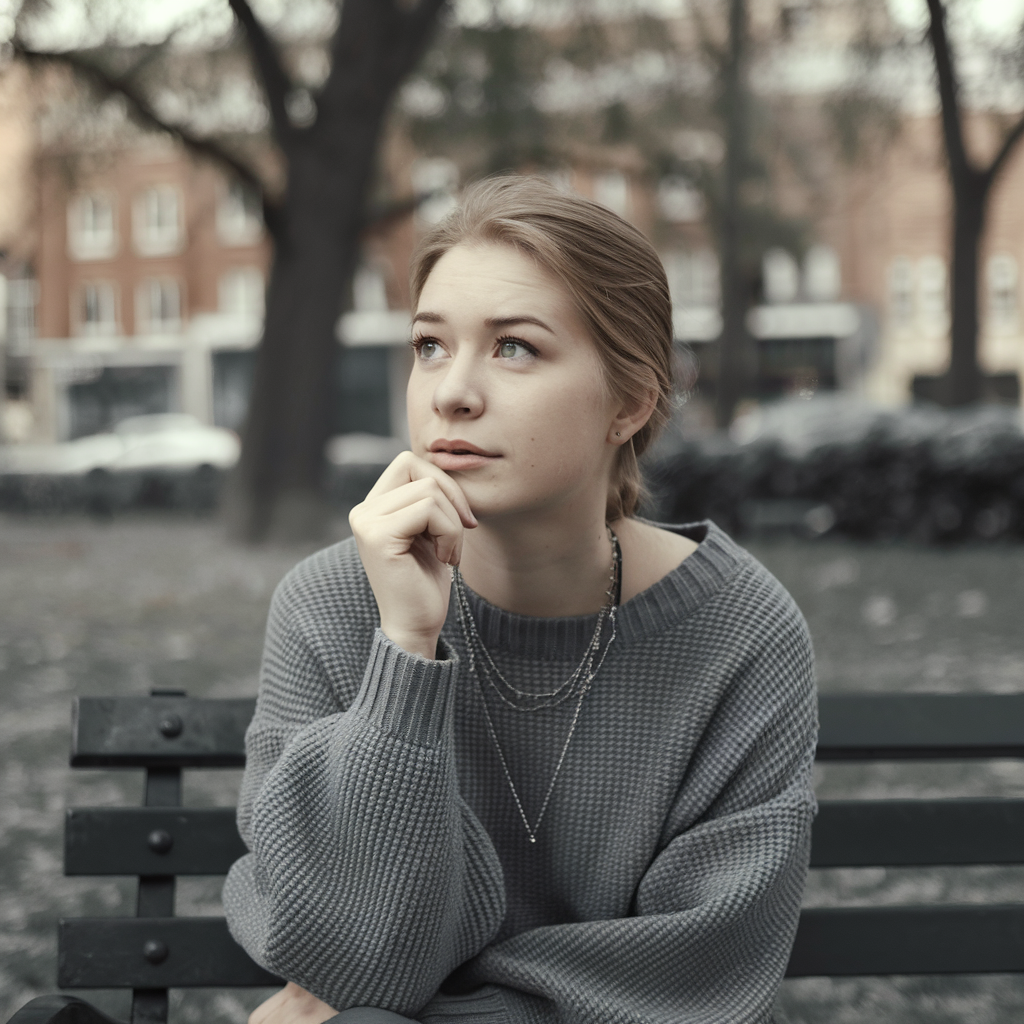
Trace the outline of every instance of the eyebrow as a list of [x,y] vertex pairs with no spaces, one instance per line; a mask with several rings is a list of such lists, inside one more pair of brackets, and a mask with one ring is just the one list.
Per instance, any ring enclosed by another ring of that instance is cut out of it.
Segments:
[[[537,326],[554,335],[555,333],[546,323],[538,318],[526,314],[503,317],[487,318],[484,322],[487,327],[493,329],[501,329],[524,323]],[[412,323],[420,321],[427,323],[442,324],[448,323],[446,319],[442,314],[426,311],[415,314]]]

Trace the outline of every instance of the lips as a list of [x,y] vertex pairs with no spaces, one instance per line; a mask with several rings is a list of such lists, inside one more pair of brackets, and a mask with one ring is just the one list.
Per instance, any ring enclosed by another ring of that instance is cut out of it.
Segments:
[[447,453],[453,455],[473,455],[488,458],[495,458],[499,457],[497,453],[489,452],[467,441],[460,439],[449,440],[441,438],[437,440],[430,445],[428,449],[431,453]]
[[430,444],[428,451],[430,461],[444,472],[468,472],[490,466],[502,456],[489,452],[463,439],[450,440],[441,438]]

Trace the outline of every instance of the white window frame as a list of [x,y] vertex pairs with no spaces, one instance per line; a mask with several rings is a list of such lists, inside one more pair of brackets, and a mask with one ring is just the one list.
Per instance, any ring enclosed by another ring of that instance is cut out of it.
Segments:
[[918,260],[917,271],[917,306],[919,318],[925,326],[940,329],[948,319],[949,309],[949,277],[947,263],[940,255],[929,255]]
[[260,240],[263,230],[262,216],[256,195],[241,182],[233,181],[226,184],[218,202],[216,214],[216,224],[218,236],[222,244],[229,247],[246,246],[254,244]]
[[221,314],[235,318],[260,319],[264,316],[265,280],[262,270],[255,266],[236,266],[228,269],[221,276],[218,283],[218,309]]
[[[79,262],[109,259],[116,255],[118,248],[117,213],[116,195],[107,191],[92,191],[77,195],[69,201],[67,213],[67,244],[69,256]],[[97,225],[96,211],[103,207],[108,213],[107,224]]]
[[594,200],[622,218],[627,219],[631,211],[630,183],[626,174],[617,170],[607,170],[595,174],[593,180],[593,196]]
[[[183,200],[181,192],[176,186],[168,184],[156,184],[145,187],[136,195],[133,207],[133,238],[136,250],[142,256],[157,256],[172,255],[181,251],[184,241]],[[162,208],[161,204],[173,199],[173,209]],[[151,217],[156,212],[156,223]]]
[[839,300],[842,290],[842,277],[841,264],[838,253],[830,246],[817,244],[810,247],[804,256],[803,267],[803,290],[808,300],[814,302],[834,302]]
[[709,247],[693,250],[678,250],[666,253],[663,259],[670,290],[671,300],[674,308],[717,308],[720,301],[720,271],[717,255]]
[[917,309],[916,275],[913,262],[906,256],[897,256],[890,264],[887,276],[888,306],[889,318],[895,327],[906,327],[914,321]]
[[780,247],[773,247],[765,252],[762,259],[763,290],[765,302],[772,304],[783,304],[796,302],[800,295],[800,269],[796,259],[788,250]]
[[703,220],[705,213],[705,203],[704,196],[689,179],[679,175],[662,178],[658,186],[658,206],[662,218],[669,223],[697,223]]
[[[153,277],[141,281],[136,289],[136,333],[161,334],[177,333],[183,328],[183,300],[181,283],[177,279],[169,277]],[[177,312],[172,316],[153,317],[155,300],[163,309],[165,304],[165,298],[171,299],[166,304]]]
[[1017,323],[1019,303],[1019,267],[1015,258],[1007,253],[997,253],[989,257],[986,264],[985,273],[987,304],[987,314],[990,318],[994,327],[1005,329],[1015,327]]
[[[85,337],[99,337],[119,334],[118,291],[116,282],[104,280],[83,281],[73,293],[73,321],[77,335]],[[86,315],[90,289],[95,292],[96,309],[110,313],[109,319],[89,320]]]

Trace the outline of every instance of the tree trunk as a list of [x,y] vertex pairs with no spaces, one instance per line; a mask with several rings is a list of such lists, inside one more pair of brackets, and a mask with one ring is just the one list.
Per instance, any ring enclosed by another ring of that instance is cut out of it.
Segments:
[[737,403],[750,393],[754,376],[752,343],[746,326],[747,292],[744,286],[741,250],[743,228],[741,185],[747,166],[747,0],[730,0],[729,31],[729,52],[726,63],[722,114],[726,124],[726,147],[722,204],[719,219],[719,234],[722,328],[718,343],[716,422],[720,428],[727,428],[732,421]]
[[954,194],[953,243],[950,296],[951,300],[951,349],[949,369],[944,382],[945,402],[952,406],[963,406],[979,402],[983,396],[983,380],[978,358],[979,312],[979,249],[985,221],[987,194],[987,183],[984,174],[971,170],[964,175],[964,180],[952,181]]
[[257,354],[254,382],[245,429],[242,458],[229,486],[225,511],[231,534],[248,541],[315,537],[322,533],[328,513],[324,489],[324,448],[332,427],[338,345],[336,330],[343,290],[358,263],[364,200],[370,183],[383,111],[368,111],[363,123],[348,128],[343,159],[327,159],[311,145],[290,152],[288,188],[268,291],[264,332]]

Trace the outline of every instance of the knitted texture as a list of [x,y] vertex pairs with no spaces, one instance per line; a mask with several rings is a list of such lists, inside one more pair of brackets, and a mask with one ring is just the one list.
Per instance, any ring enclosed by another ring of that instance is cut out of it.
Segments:
[[[352,540],[321,551],[296,567],[279,586],[272,603],[257,708],[247,735],[247,763],[238,810],[239,828],[250,852],[232,867],[223,899],[231,932],[256,961],[336,1007],[379,1006],[431,1024],[460,1021],[502,1024],[734,1024],[768,1021],[795,932],[808,858],[814,804],[811,776],[817,724],[811,648],[804,620],[787,592],[764,568],[711,523],[671,528],[700,542],[695,552],[671,573],[618,609],[618,636],[587,698],[535,844],[530,844],[486,726],[485,699],[527,815],[535,821],[570,726],[576,701],[528,713],[504,706],[471,671],[453,599],[435,661],[404,652],[380,632],[376,603]],[[594,631],[596,616],[550,619],[512,615],[467,592],[479,633],[503,675],[520,689],[551,690],[578,664]]]

